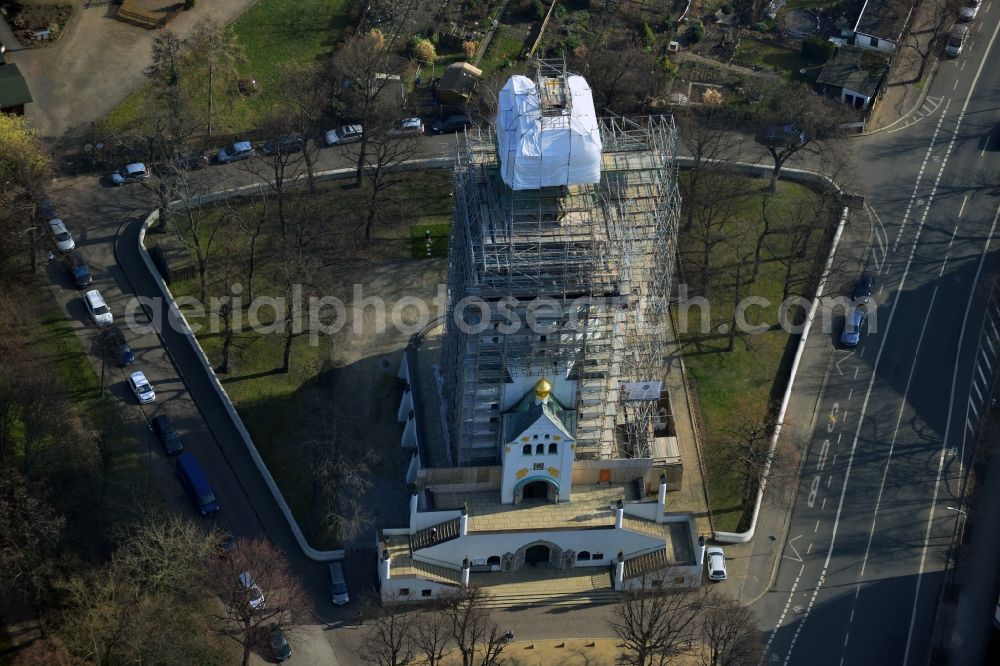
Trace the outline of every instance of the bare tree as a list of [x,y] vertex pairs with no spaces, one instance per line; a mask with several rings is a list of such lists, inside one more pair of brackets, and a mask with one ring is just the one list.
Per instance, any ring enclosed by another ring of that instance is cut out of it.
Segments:
[[411,629],[413,610],[404,601],[394,600],[382,605],[377,596],[370,596],[365,601],[361,615],[368,630],[358,654],[362,661],[380,666],[401,666],[410,662],[413,655]]
[[735,231],[731,228],[731,224],[747,195],[745,179],[730,172],[720,171],[706,171],[698,175],[699,186],[706,193],[712,193],[689,200],[686,204],[690,211],[691,226],[687,234],[696,246],[694,263],[700,268],[700,283],[702,294],[707,297],[710,291],[714,252],[718,246],[731,238]]
[[227,557],[215,560],[214,579],[218,594],[224,606],[224,614],[218,618],[222,621],[219,631],[239,642],[243,650],[242,665],[246,666],[260,627],[272,622],[283,623],[307,607],[307,597],[298,579],[292,572],[284,554],[264,539],[251,540],[239,539]]
[[[393,105],[375,103],[369,117],[369,123],[366,127],[367,142],[364,152],[358,151],[358,158],[363,165],[362,174],[365,199],[365,211],[358,225],[364,229],[364,237],[366,244],[372,240],[372,233],[381,212],[385,209],[383,198],[391,190],[406,181],[408,174],[399,170],[403,164],[417,155],[418,143],[413,136],[403,136],[396,131],[398,123],[398,111]],[[361,143],[353,145],[361,147]]]
[[699,201],[704,196],[711,196],[711,191],[703,191],[701,177],[706,172],[722,168],[722,161],[740,161],[743,157],[740,143],[734,141],[734,132],[737,127],[732,111],[721,106],[708,105],[700,108],[689,107],[677,116],[682,144],[687,154],[692,160],[691,166],[684,172],[685,211],[686,215],[685,231],[691,228],[693,223],[694,207],[687,205],[690,201]]
[[208,290],[207,275],[218,235],[232,221],[232,214],[230,210],[214,208],[206,210],[202,208],[192,181],[183,179],[177,192],[181,204],[168,209],[168,220],[181,242],[194,253],[199,280],[199,298],[202,303],[206,303]]
[[487,595],[480,587],[468,587],[441,598],[441,611],[448,620],[452,637],[462,657],[462,666],[473,666],[477,652],[483,650],[484,658],[492,659],[495,665],[503,648],[502,640],[496,645],[500,636],[497,626],[491,621],[485,606]]
[[189,39],[196,59],[204,64],[207,70],[207,119],[206,128],[209,135],[213,133],[213,109],[216,90],[216,77],[228,79],[234,76],[237,66],[246,59],[242,47],[227,26],[217,16],[209,15],[196,24]]
[[687,590],[677,590],[660,587],[646,587],[643,579],[643,586],[626,592],[613,610],[610,625],[629,653],[628,663],[638,666],[650,666],[664,664],[686,651],[695,635],[697,617],[701,607],[698,594]]
[[438,666],[443,660],[445,651],[451,640],[449,618],[440,609],[438,603],[433,603],[428,607],[424,608],[417,612],[416,619],[411,622],[411,640],[415,650],[426,660],[428,666]]
[[900,61],[896,68],[904,63],[919,65],[916,74],[906,84],[917,83],[923,78],[929,58],[941,47],[940,38],[946,36],[946,31],[957,17],[961,7],[966,4],[965,0],[924,0],[915,4],[905,33],[896,50],[896,58]]
[[302,160],[310,193],[315,193],[315,167],[319,151],[315,141],[310,141],[310,135],[314,134],[317,125],[329,107],[332,94],[331,87],[331,76],[326,67],[314,62],[291,62],[284,65],[278,73],[283,92],[283,101],[288,110],[287,121],[289,128],[303,138]]
[[763,656],[763,646],[756,616],[750,607],[741,605],[736,600],[715,598],[707,603],[701,614],[701,641],[705,649],[701,651],[701,663],[705,666],[751,666],[759,663]]
[[647,53],[643,44],[635,40],[622,42],[617,31],[609,29],[594,40],[593,44],[589,44],[578,63],[592,91],[594,104],[598,114],[613,113],[625,114],[639,112],[650,100],[658,95],[665,82],[665,72],[652,53]]
[[[282,240],[286,240],[288,223],[287,202],[290,196],[289,189],[294,186],[294,182],[302,173],[305,163],[302,152],[283,149],[279,143],[275,143],[273,149],[255,159],[239,162],[239,168],[255,175],[259,181],[268,187],[272,195]],[[294,128],[285,110],[279,107],[271,110],[261,122],[261,128],[264,134],[271,137],[276,142],[281,137],[291,134]]]
[[37,484],[30,490],[26,479],[17,470],[7,468],[0,471],[0,572],[4,583],[0,589],[0,599],[15,589],[26,592],[30,598],[35,598],[43,587],[47,586],[54,573],[55,551],[62,538],[65,525],[65,518],[57,513],[49,501],[45,488]]

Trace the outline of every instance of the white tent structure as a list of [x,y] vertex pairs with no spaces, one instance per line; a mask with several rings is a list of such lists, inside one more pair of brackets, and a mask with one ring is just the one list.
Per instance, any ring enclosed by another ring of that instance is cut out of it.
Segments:
[[500,92],[496,129],[501,178],[512,190],[532,190],[547,187],[598,183],[600,179],[602,146],[599,128],[590,88],[583,77],[575,75],[552,77],[539,77],[537,83],[524,76],[516,75],[511,77]]

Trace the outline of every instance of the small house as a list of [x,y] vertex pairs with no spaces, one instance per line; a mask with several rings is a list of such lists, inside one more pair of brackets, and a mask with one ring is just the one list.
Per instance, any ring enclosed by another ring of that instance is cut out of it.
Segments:
[[33,101],[26,82],[16,64],[6,62],[4,55],[0,53],[0,113],[6,113],[23,117],[25,104]]
[[826,63],[816,83],[817,90],[826,95],[839,98],[843,102],[858,110],[868,111],[881,92],[889,73],[889,62],[887,58],[878,53],[854,46],[845,45],[840,48],[831,60]]
[[902,38],[914,7],[914,0],[865,0],[854,28],[854,45],[863,49],[887,53],[893,53]]
[[437,86],[436,94],[442,104],[460,106],[466,103],[474,90],[476,83],[482,78],[482,71],[468,63],[462,62],[449,65]]

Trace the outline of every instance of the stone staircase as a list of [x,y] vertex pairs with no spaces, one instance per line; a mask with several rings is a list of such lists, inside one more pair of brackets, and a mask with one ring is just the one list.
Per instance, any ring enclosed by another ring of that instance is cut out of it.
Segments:
[[456,518],[421,530],[410,536],[410,551],[413,552],[419,549],[454,539],[459,536],[460,528],[460,519]]
[[630,530],[660,537],[666,537],[667,531],[663,525],[652,521],[627,515],[623,516],[623,527]]
[[553,570],[547,570],[548,578],[543,574],[533,581],[531,573],[523,571],[509,582],[490,584],[489,580],[498,578],[496,573],[472,582],[481,584],[483,591],[489,594],[485,606],[494,609],[517,607],[528,607],[573,606],[617,603],[620,594],[612,588],[610,568],[593,569],[598,573],[591,574],[576,570],[574,575],[570,574],[552,577]]
[[415,560],[411,557],[403,555],[392,560],[392,570],[394,575],[411,575],[457,586],[461,584],[461,572],[444,567]]
[[662,548],[625,561],[624,566],[624,579],[628,580],[639,577],[650,572],[664,569],[674,564],[670,559],[666,548]]

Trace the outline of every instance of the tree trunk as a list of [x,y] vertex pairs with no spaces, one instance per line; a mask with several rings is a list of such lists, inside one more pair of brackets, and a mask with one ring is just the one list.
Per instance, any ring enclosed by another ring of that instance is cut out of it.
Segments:
[[214,82],[214,64],[210,53],[209,57],[208,68],[208,100],[207,107],[208,113],[207,132],[210,137],[212,134],[212,120],[213,104]]
[[703,255],[701,281],[702,295],[707,299],[709,295],[710,267],[711,245],[709,242],[703,242]]
[[292,310],[292,306],[290,302],[287,306],[285,321],[285,340],[283,354],[282,372],[286,373],[290,372],[290,363],[294,333]]
[[228,301],[221,306],[222,310],[221,314],[224,328],[223,333],[223,338],[222,359],[218,369],[219,374],[228,374],[230,370],[230,358],[231,350],[234,334],[232,328],[231,306]]
[[359,151],[356,169],[356,174],[355,187],[361,188],[367,147],[367,135],[362,131],[362,139],[359,145]]
[[740,287],[742,259],[737,252],[736,267],[736,272],[734,288],[733,309],[731,318],[727,351],[730,352],[734,351],[735,347],[737,308],[739,304],[740,294]]
[[762,219],[764,227],[757,240],[755,250],[752,274],[749,282],[754,283],[757,281],[761,264],[763,245],[766,237],[770,232],[770,221],[767,212],[768,197],[765,195],[762,200]]

